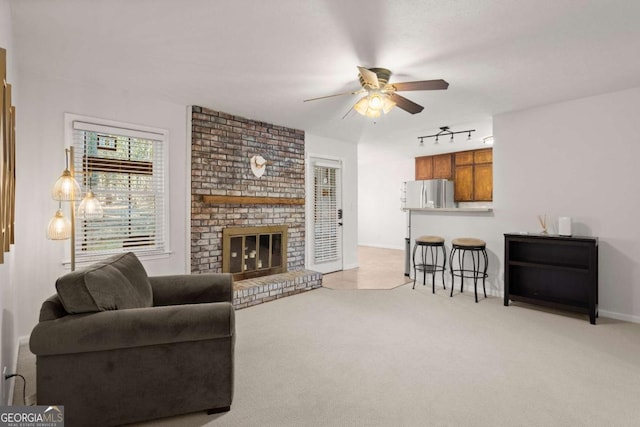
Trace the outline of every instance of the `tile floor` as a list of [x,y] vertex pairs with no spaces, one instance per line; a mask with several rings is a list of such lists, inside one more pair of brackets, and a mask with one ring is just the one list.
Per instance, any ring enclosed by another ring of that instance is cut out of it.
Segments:
[[407,283],[412,280],[404,274],[404,251],[400,250],[363,246],[359,246],[358,253],[359,267],[354,269],[345,270],[333,273],[323,275],[322,287],[338,290],[357,289],[392,289]]

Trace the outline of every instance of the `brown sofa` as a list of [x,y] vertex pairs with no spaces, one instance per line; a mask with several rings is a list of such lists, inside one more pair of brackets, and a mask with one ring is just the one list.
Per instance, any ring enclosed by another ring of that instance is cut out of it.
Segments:
[[116,255],[87,269],[69,273],[56,281],[57,294],[43,302],[39,320],[30,337],[30,348],[37,358],[37,405],[64,405],[65,426],[110,426],[204,410],[211,412],[229,411],[233,396],[235,327],[232,300],[232,277],[227,274],[184,275],[148,277],[142,265],[133,253]]

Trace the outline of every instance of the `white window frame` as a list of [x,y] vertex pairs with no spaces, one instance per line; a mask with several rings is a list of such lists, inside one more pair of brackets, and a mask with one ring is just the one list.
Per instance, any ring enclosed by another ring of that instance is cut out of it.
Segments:
[[[163,250],[150,252],[133,248],[123,249],[122,253],[129,251],[136,253],[140,259],[152,259],[165,258],[170,255],[170,220],[169,165],[169,130],[152,127],[69,113],[64,113],[64,139],[66,148],[73,146],[74,128],[74,122],[80,122],[98,129],[102,127],[113,128],[126,135],[142,137],[145,135],[152,136],[154,140],[159,140],[163,146],[162,152],[164,197],[163,208],[164,246]],[[82,252],[76,243],[76,261],[78,266],[87,265],[110,255],[106,253],[99,253],[92,256]],[[65,253],[70,253],[70,242],[66,241],[67,247]],[[76,219],[76,229],[78,233],[81,222]],[[70,260],[64,260],[63,264],[70,265]],[[77,209],[79,201],[75,203]]]

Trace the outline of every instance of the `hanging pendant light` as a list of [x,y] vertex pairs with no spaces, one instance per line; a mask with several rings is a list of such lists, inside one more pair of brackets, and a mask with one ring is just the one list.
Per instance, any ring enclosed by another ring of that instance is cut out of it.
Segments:
[[69,220],[65,218],[61,209],[58,209],[55,215],[50,221],[48,225],[47,232],[47,238],[51,240],[65,240],[70,238],[71,232],[71,224]]
[[72,155],[69,149],[65,149],[65,169],[54,185],[51,194],[53,199],[59,201],[70,201],[77,200],[80,194],[80,187],[78,183],[75,179],[69,168],[69,161],[68,157]]
[[89,190],[80,204],[78,208],[78,215],[80,218],[89,220],[92,219],[98,219],[103,218],[103,210],[101,205],[99,201],[95,196],[92,190],[90,188]]
[[80,188],[78,183],[72,176],[69,170],[65,169],[60,177],[59,177],[54,186],[51,193],[54,200],[63,201],[67,201],[76,200],[76,196],[80,194]]

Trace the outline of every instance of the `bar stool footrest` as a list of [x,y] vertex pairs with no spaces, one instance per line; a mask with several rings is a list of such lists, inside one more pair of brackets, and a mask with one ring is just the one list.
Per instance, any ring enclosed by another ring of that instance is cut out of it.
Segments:
[[424,271],[428,273],[442,272],[446,272],[447,270],[442,265],[422,264],[416,264],[415,266],[415,270],[420,271]]
[[[457,269],[453,269],[455,270],[450,270],[452,275],[452,276],[464,278],[479,279],[486,279],[488,276],[488,274],[481,271],[480,272],[469,269],[462,269],[464,270]],[[464,273],[468,273],[470,275],[468,275]]]

